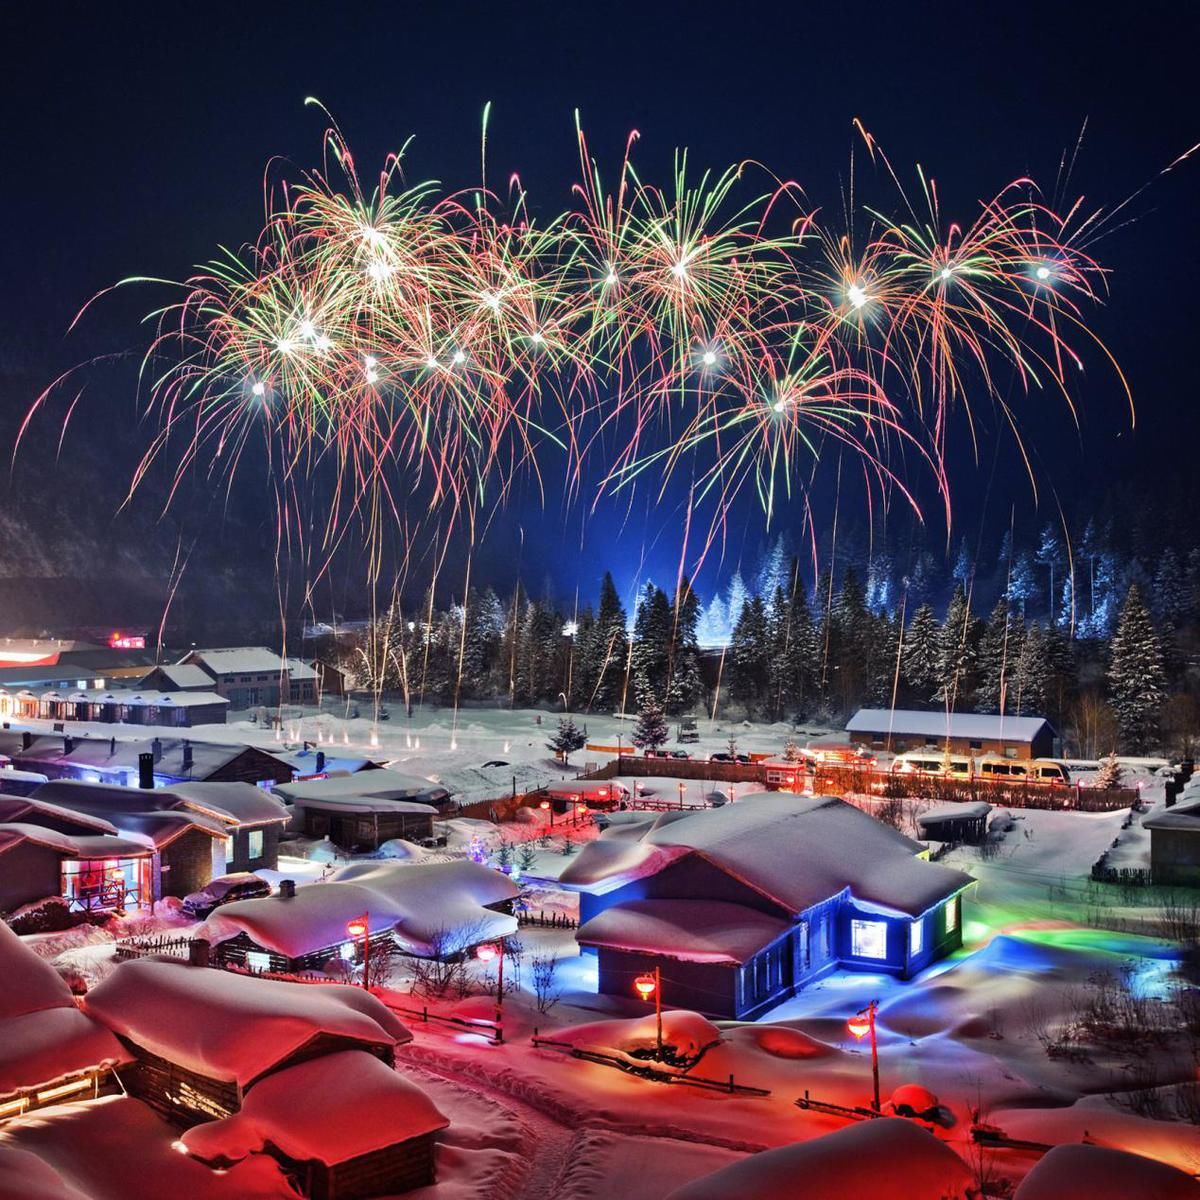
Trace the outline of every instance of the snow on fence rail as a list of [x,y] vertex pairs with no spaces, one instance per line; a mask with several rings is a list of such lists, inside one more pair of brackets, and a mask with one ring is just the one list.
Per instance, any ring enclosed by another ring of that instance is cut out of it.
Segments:
[[734,1075],[730,1073],[727,1082],[694,1075],[664,1071],[656,1067],[652,1060],[633,1062],[625,1057],[582,1048],[560,1040],[539,1037],[536,1026],[530,1042],[536,1048],[544,1047],[561,1051],[571,1058],[600,1065],[608,1066],[639,1077],[668,1084],[682,1084],[729,1095],[766,1096],[771,1094],[770,1089],[736,1083]]
[[503,1042],[503,1029],[500,1024],[480,1018],[466,1018],[430,1012],[427,1005],[418,1010],[396,1004],[381,995],[381,1000],[389,1010],[399,1015],[426,1023],[438,1021],[471,1031],[487,1035],[497,1046]]
[[1138,802],[1140,794],[1137,788],[1102,789],[1025,780],[1021,781],[977,777],[965,779],[915,772],[898,772],[855,765],[821,764],[816,767],[813,789],[816,794],[863,794],[895,799],[923,799],[944,802],[970,802],[982,800],[1007,806],[1037,809],[1103,812],[1129,808]]
[[122,939],[116,943],[115,956],[118,961],[133,959],[155,955],[163,955],[185,959],[190,958],[193,939],[189,937],[170,937],[161,934],[160,936],[134,937]]
[[517,916],[519,927],[530,926],[543,928],[566,929],[573,929],[578,928],[578,920],[567,915],[554,912],[547,914],[543,912],[531,913],[518,912]]

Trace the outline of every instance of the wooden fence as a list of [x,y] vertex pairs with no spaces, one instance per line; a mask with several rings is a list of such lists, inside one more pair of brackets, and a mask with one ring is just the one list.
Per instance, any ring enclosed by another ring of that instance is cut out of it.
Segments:
[[131,937],[117,941],[115,949],[115,957],[119,961],[151,956],[168,956],[183,959],[189,959],[191,954],[192,939],[188,937],[172,937],[161,935],[144,937]]
[[1073,810],[1093,812],[1114,811],[1131,807],[1138,802],[1139,791],[1132,788],[1099,789],[1036,781],[1019,781],[978,777],[966,780],[931,774],[887,771],[854,764],[817,764],[813,792],[832,795],[874,795],[890,799],[922,799],[940,802],[966,802],[983,801],[1002,806],[1052,810]]
[[578,920],[559,913],[546,914],[538,911],[538,913],[518,913],[518,924],[522,927],[528,926],[544,928],[569,929],[578,928]]

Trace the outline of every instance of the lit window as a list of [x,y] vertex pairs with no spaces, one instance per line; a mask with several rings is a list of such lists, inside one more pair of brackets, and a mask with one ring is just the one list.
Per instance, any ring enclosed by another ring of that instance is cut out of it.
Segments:
[[262,830],[254,830],[249,832],[248,837],[248,858],[252,860],[257,859],[262,857],[264,848],[264,834]]
[[224,839],[225,857],[226,864],[230,862],[234,859],[235,855],[234,837],[230,835]]
[[249,970],[256,972],[268,972],[270,969],[270,957],[268,953],[261,951],[247,951],[245,959],[246,965]]
[[886,959],[887,925],[882,921],[868,921],[855,919],[851,921],[852,956],[856,957],[878,959]]
[[910,958],[915,958],[921,953],[923,945],[923,923],[919,918],[910,924]]
[[957,897],[954,897],[945,905],[945,930],[947,934],[954,932],[958,927],[958,907],[959,901]]

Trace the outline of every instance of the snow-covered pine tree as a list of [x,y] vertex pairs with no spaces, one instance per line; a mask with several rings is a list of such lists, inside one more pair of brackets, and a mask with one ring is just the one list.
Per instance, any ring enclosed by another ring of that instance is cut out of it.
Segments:
[[669,735],[665,713],[661,705],[650,695],[640,710],[636,726],[631,738],[634,745],[641,750],[657,750],[665,744]]
[[1037,592],[1036,574],[1032,557],[1027,551],[1021,551],[1015,558],[1008,576],[1006,594],[1011,605],[1016,608],[1023,623],[1025,618],[1027,605]]
[[581,731],[570,716],[559,718],[557,731],[547,745],[561,759],[564,764],[568,762],[570,754],[576,750],[581,749],[586,743],[586,733]]
[[576,690],[583,697],[587,710],[612,711],[620,704],[628,655],[626,616],[610,572],[606,572],[601,583],[597,613],[590,631],[581,642],[577,661],[580,683]]
[[671,606],[666,594],[652,582],[648,582],[642,592],[637,609],[633,636],[632,659],[634,696],[640,708],[650,695],[659,696],[665,691],[671,623]]
[[974,670],[977,651],[977,622],[972,613],[965,593],[961,586],[956,586],[943,623],[939,645],[936,699],[955,708],[966,707],[970,703],[974,682]]
[[1161,631],[1176,631],[1179,627],[1188,608],[1183,571],[1179,557],[1174,548],[1168,547],[1161,556],[1155,573],[1152,594],[1152,611]]
[[1051,523],[1047,523],[1042,531],[1035,556],[1038,563],[1047,568],[1049,574],[1048,591],[1049,602],[1048,611],[1054,619],[1056,597],[1055,592],[1055,582],[1056,572],[1065,557],[1065,548],[1060,530]]
[[749,596],[745,583],[739,570],[735,570],[728,587],[725,608],[726,625],[730,631],[730,639]]
[[777,592],[786,587],[788,576],[788,565],[783,536],[779,535],[762,560],[755,578],[755,592],[762,597],[768,609],[769,614]]
[[937,686],[939,647],[941,638],[940,631],[932,606],[925,602],[919,606],[914,614],[904,638],[902,653],[902,678],[918,703],[926,703],[930,701]]
[[801,758],[800,748],[793,737],[789,736],[786,741],[783,750],[783,757],[786,762],[798,762]]
[[1047,639],[1040,625],[1034,622],[1024,630],[1018,649],[1012,683],[1009,685],[1007,710],[1018,716],[1045,716],[1050,675],[1050,666]]
[[878,552],[872,557],[868,567],[866,590],[866,600],[868,608],[876,615],[883,613],[891,614],[894,606],[893,564],[890,556],[885,552]]
[[731,630],[728,624],[726,608],[720,594],[715,594],[705,607],[698,622],[697,631],[698,645],[705,647],[726,647],[730,641]]
[[1129,590],[1111,646],[1111,654],[1107,676],[1111,702],[1116,715],[1122,744],[1127,750],[1140,751],[1148,749],[1157,737],[1160,713],[1165,698],[1165,678],[1161,646],[1137,584],[1132,584]]
[[1009,690],[1019,654],[1021,640],[1019,624],[1013,620],[1007,600],[1001,597],[993,608],[980,639],[977,663],[978,683],[976,706],[979,712],[999,713],[1012,710],[1006,694]]
[[961,540],[952,574],[954,579],[965,589],[969,586],[973,570],[973,561],[965,535]]
[[745,704],[749,710],[756,710],[763,700],[768,676],[769,632],[765,606],[761,597],[755,597],[746,602],[734,631],[729,654],[730,697]]
[[871,660],[866,699],[872,706],[892,708],[898,685],[897,673],[901,634],[900,616],[893,617],[883,613],[874,618],[873,653]]
[[685,575],[679,582],[671,612],[667,697],[666,710],[674,714],[689,712],[700,695],[701,683],[698,646],[696,633],[700,609],[699,600]]
[[1093,780],[1093,787],[1108,790],[1122,786],[1123,772],[1114,750],[1101,759],[1099,768]]

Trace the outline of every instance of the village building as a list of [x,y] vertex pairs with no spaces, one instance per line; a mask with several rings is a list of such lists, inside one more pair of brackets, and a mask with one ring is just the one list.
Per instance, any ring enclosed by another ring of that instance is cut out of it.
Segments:
[[125,1091],[183,1129],[180,1148],[218,1170],[258,1153],[278,1160],[301,1193],[321,1200],[395,1194],[434,1181],[434,1136],[449,1123],[420,1090],[394,1072],[395,1049],[412,1036],[384,1005],[363,989],[333,986],[322,987],[253,978],[164,959],[126,962],[85,998],[85,1010],[115,1033],[127,1056],[116,1072]]
[[285,662],[288,675],[288,702],[294,705],[313,705],[317,703],[320,689],[320,674],[313,663],[297,658],[287,658]]
[[505,874],[469,861],[405,864],[382,862],[357,862],[337,872],[329,882],[298,888],[285,880],[275,896],[229,903],[215,910],[198,932],[212,946],[213,961],[261,972],[293,972],[322,968],[333,959],[356,961],[361,958],[361,939],[347,933],[349,923],[366,917],[372,945],[387,945],[414,957],[449,958],[477,945],[516,934],[517,922],[511,911],[521,891]]
[[195,650],[183,657],[179,665],[193,664],[206,672],[213,681],[213,690],[228,701],[233,710],[245,710],[261,706],[276,707],[290,700],[288,662],[277,653],[265,647],[230,648]]
[[564,869],[560,881],[580,893],[579,946],[598,955],[600,992],[633,996],[633,981],[644,972],[661,969],[663,1002],[713,1015],[753,1020],[818,977],[837,969],[872,971],[906,978],[962,945],[961,892],[972,883],[970,875],[923,860],[924,847],[839,799],[764,793],[715,809],[654,814],[622,813]]
[[996,755],[1020,759],[1045,758],[1053,754],[1055,732],[1043,717],[948,712],[944,709],[928,711],[880,709],[859,709],[846,725],[846,732],[855,743],[898,754],[927,747],[935,748],[940,752],[969,756]]
[[200,666],[193,663],[160,664],[138,681],[137,687],[168,692],[209,692],[213,687],[215,679]]
[[68,734],[39,734],[28,731],[0,731],[0,754],[9,757],[16,768],[41,774],[51,780],[70,779],[124,786],[162,787],[185,782],[241,782],[271,786],[292,779],[292,768],[279,757],[254,746],[168,737],[126,739]]
[[1151,879],[1154,884],[1169,885],[1200,886],[1200,794],[1195,794],[1197,789],[1189,789],[1194,796],[1143,820],[1141,825],[1150,833],[1150,853]]
[[917,815],[917,825],[921,838],[927,841],[952,842],[978,845],[986,840],[991,805],[983,801],[946,804],[930,808]]
[[7,925],[0,921],[0,1123],[41,1107],[97,1096],[110,1089],[112,1068],[131,1058],[111,1032],[78,1009],[69,988],[53,967],[27,946]]

